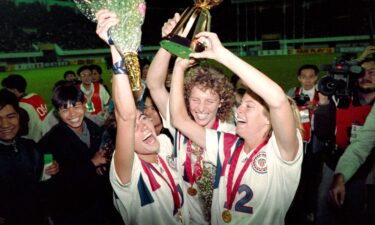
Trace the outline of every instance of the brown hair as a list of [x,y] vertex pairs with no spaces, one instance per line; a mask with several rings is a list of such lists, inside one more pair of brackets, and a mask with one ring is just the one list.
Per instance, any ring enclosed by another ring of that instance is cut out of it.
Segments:
[[[218,94],[220,101],[221,106],[219,108],[217,112],[217,117],[222,121],[230,121],[233,115],[232,112],[232,108],[235,104],[234,90],[233,86],[223,72],[218,69],[211,66],[200,65],[191,68],[188,72],[185,79],[184,88],[184,94],[185,102],[187,109],[190,109],[189,104],[189,98],[191,94],[191,90],[195,87],[200,87],[198,88],[204,91],[209,89]],[[190,110],[187,111],[191,117]]]

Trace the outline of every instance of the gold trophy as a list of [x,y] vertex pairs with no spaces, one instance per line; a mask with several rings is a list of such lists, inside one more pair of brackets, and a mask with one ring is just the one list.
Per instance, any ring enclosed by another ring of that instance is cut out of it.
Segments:
[[[200,52],[204,50],[205,46],[201,43],[195,40],[194,38],[197,33],[204,31],[210,31],[211,27],[211,16],[209,11],[212,7],[220,4],[224,0],[195,0],[194,5],[186,9],[183,13],[180,20],[176,25],[174,29],[160,42],[160,45],[171,53],[179,57],[184,58],[189,58],[189,54],[192,52]],[[194,32],[189,40],[188,36],[190,33],[191,29],[195,25]]]
[[140,45],[142,32],[141,27],[144,21],[146,6],[145,0],[74,0],[79,10],[89,19],[94,22],[96,22],[95,14],[102,9],[107,9],[115,13],[120,20],[120,23],[115,26],[110,28],[109,32],[109,36],[112,40],[116,48],[119,52],[124,60],[126,68],[128,72],[131,85],[133,91],[140,90],[140,86],[141,74],[137,51],[138,51]]

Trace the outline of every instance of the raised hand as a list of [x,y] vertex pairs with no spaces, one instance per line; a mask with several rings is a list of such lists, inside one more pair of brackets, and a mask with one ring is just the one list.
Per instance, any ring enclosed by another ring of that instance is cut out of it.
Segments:
[[219,62],[220,62],[220,56],[221,54],[225,49],[218,37],[216,33],[208,32],[200,32],[194,37],[198,40],[197,41],[201,43],[205,46],[205,50],[201,52],[197,53],[192,53],[191,52],[190,57],[198,59],[203,58],[213,59]]
[[180,15],[179,13],[175,13],[174,17],[170,19],[168,19],[168,21],[164,23],[164,24],[161,30],[162,37],[164,37],[168,35],[174,28],[180,19]]
[[109,28],[113,26],[116,26],[119,22],[119,20],[115,13],[108,11],[110,10],[103,9],[105,10],[101,10],[96,13],[97,25],[96,32],[98,36],[108,44],[112,44],[110,42],[110,38],[108,32]]

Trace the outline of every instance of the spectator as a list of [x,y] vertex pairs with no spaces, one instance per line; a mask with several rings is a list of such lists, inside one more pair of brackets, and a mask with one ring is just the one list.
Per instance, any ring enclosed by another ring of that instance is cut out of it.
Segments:
[[43,99],[37,94],[33,93],[27,94],[26,91],[27,83],[24,77],[20,75],[16,74],[12,74],[2,80],[2,86],[6,88],[15,94],[18,98],[20,103],[20,107],[24,109],[27,113],[29,118],[28,128],[28,134],[23,137],[31,139],[36,142],[40,140],[42,136],[41,124],[48,113],[47,107]]
[[[293,220],[300,219],[298,223],[313,222],[315,217],[317,192],[320,180],[321,166],[320,154],[318,152],[318,141],[314,136],[311,124],[314,110],[317,106],[319,98],[316,89],[316,82],[318,78],[319,69],[316,65],[306,64],[298,68],[297,78],[301,86],[291,88],[286,94],[295,100],[299,110],[303,129],[303,141],[304,157],[302,166],[301,181],[293,204],[288,214],[288,221],[290,216],[294,216]],[[303,212],[302,216],[297,212]]]
[[319,187],[316,224],[323,224],[327,225],[336,223],[345,224],[361,224],[364,217],[366,178],[370,170],[374,164],[374,159],[370,159],[363,165],[346,185],[346,196],[345,203],[339,211],[333,210],[328,202],[328,194],[332,181],[336,165],[339,158],[343,153],[356,133],[357,128],[363,126],[366,118],[370,111],[375,99],[375,59],[367,59],[362,62],[361,66],[365,70],[364,74],[355,81],[356,85],[352,96],[350,96],[350,105],[346,108],[339,108],[339,102],[336,96],[328,97],[319,93],[319,104],[314,115],[314,129],[317,136],[325,144],[323,171],[322,180]]
[[110,95],[100,83],[92,83],[92,75],[91,68],[85,65],[80,67],[77,71],[77,73],[80,77],[82,82],[79,86],[81,91],[84,93],[84,105],[86,109],[86,112],[90,115],[90,119],[93,119],[98,125],[102,125],[108,115],[107,114],[106,107],[110,100]]
[[50,180],[51,184],[51,195],[49,200],[51,217],[55,225],[65,224],[63,225],[105,224],[105,217],[104,212],[105,206],[103,202],[105,181],[102,176],[98,175],[96,171],[97,168],[107,163],[105,156],[105,151],[99,149],[102,131],[96,124],[85,118],[84,113],[84,95],[75,85],[67,83],[56,87],[53,94],[52,103],[59,117],[59,123],[50,130],[40,141],[39,145],[43,152],[52,154],[60,166],[60,171],[55,177]]
[[[352,140],[350,145],[347,148],[344,153],[340,158],[335,170],[335,174],[330,191],[330,198],[336,206],[341,207],[344,203],[346,192],[345,183],[347,183],[359,168],[366,160],[366,159],[370,154],[374,154],[375,144],[375,106],[373,105],[371,111],[367,117],[364,125],[358,132],[357,136]],[[367,187],[372,189],[368,193],[367,211],[368,219],[367,224],[374,224],[375,222],[374,212],[375,208],[374,201],[375,194],[374,190],[375,186],[372,184]]]
[[[39,225],[43,222],[40,187],[40,180],[43,170],[43,157],[40,151],[37,149],[34,141],[18,137],[18,133],[20,129],[19,103],[17,97],[12,93],[5,89],[1,89],[0,92],[0,224],[9,225]],[[44,172],[49,175],[55,175],[58,171],[58,166],[55,160],[52,165],[46,168]]]
[[92,76],[92,82],[95,83],[99,83],[103,85],[108,93],[110,93],[109,89],[105,83],[104,85],[104,80],[102,78],[102,73],[103,73],[102,69],[99,65],[95,64],[93,64],[89,66],[91,70]]

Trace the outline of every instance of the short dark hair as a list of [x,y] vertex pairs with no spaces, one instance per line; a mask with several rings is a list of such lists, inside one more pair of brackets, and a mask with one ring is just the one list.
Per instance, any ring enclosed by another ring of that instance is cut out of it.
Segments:
[[70,82],[67,83],[62,83],[62,84],[55,87],[53,93],[52,99],[52,103],[55,108],[57,111],[61,108],[65,108],[70,104],[74,105],[78,102],[84,103],[84,96],[83,92]]
[[2,82],[2,86],[7,88],[10,89],[15,89],[22,93],[25,92],[27,85],[27,83],[24,77],[18,74],[10,74],[10,75],[3,79]]
[[319,70],[317,66],[312,64],[304,64],[306,65],[302,65],[298,70],[298,72],[297,76],[300,76],[302,71],[303,70],[307,69],[311,69],[314,70],[316,76],[318,76]]
[[70,70],[69,70],[65,72],[64,75],[64,79],[68,76],[66,75],[73,74],[75,76],[76,76],[75,72]]
[[16,95],[10,91],[5,88],[1,88],[3,89],[0,89],[0,110],[2,109],[7,105],[9,105],[13,107],[15,111],[19,112],[19,101]]
[[85,70],[90,70],[91,72],[91,70],[90,66],[86,65],[82,65],[84,66],[79,67],[77,71],[77,75],[80,76],[80,73]]
[[93,64],[89,66],[90,70],[96,70],[101,76],[102,72],[102,69],[99,65],[95,64]]

